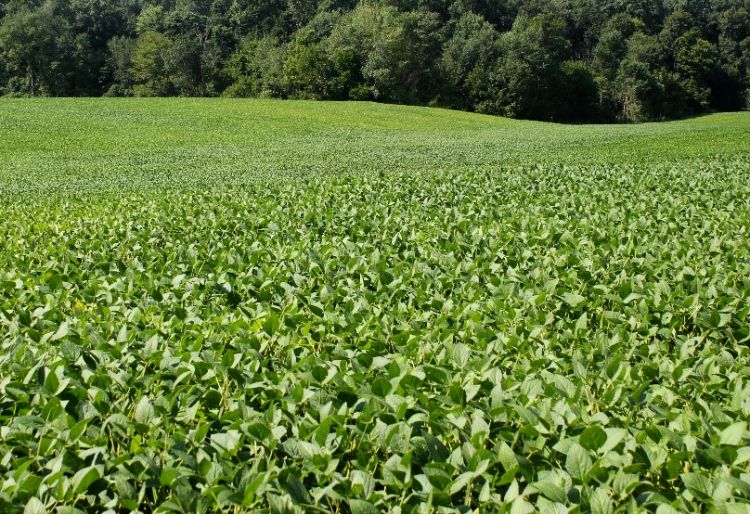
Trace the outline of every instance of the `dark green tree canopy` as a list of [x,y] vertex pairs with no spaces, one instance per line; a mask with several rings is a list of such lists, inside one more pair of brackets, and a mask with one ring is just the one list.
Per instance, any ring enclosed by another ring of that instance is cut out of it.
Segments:
[[131,96],[253,96],[339,100],[363,100],[443,106],[509,116],[560,121],[597,121],[666,119],[715,110],[746,109],[750,100],[750,0],[0,0],[0,95]]

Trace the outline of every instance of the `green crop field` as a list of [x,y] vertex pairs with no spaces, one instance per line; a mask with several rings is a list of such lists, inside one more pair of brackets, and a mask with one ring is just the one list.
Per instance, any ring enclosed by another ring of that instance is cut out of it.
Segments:
[[750,113],[722,114],[659,125],[571,126],[515,121],[444,110],[369,104],[214,100],[4,100],[0,100],[0,513],[185,512],[485,513],[750,512]]

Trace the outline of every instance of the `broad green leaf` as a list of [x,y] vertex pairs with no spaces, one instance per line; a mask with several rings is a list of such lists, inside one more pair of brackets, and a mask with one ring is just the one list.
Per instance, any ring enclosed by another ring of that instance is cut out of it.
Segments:
[[540,481],[532,484],[532,487],[541,493],[545,497],[553,502],[564,503],[567,501],[567,496],[564,490],[556,484],[549,482]]
[[239,448],[241,440],[241,435],[239,431],[235,430],[228,430],[230,431],[214,434],[212,434],[210,438],[213,445],[220,449],[225,451],[233,455]]
[[47,514],[47,509],[43,503],[36,497],[31,497],[28,501],[24,507],[23,514]]
[[614,511],[614,506],[610,497],[604,489],[598,488],[593,491],[589,499],[590,506],[592,514],[612,514]]
[[391,385],[389,381],[381,377],[374,379],[371,387],[374,394],[379,397],[384,398],[391,390]]
[[514,500],[511,506],[510,514],[529,514],[535,512],[534,507],[530,503],[525,500],[523,496],[520,496]]
[[726,503],[722,505],[724,511],[728,514],[750,514],[750,505],[743,503],[736,503]]
[[60,325],[52,337],[50,341],[58,341],[66,337],[69,333],[69,326],[67,321],[63,322]]
[[750,447],[745,447],[737,449],[737,457],[734,461],[734,465],[740,465],[746,462],[750,461]]
[[572,307],[576,307],[587,300],[582,296],[577,294],[569,293],[565,293],[562,297],[565,302]]
[[136,406],[134,414],[134,418],[136,422],[141,423],[147,424],[151,422],[155,415],[154,408],[147,396],[143,396],[139,401]]
[[608,452],[612,450],[620,444],[624,440],[627,435],[627,430],[619,428],[605,428],[604,430],[607,436],[607,439],[604,445],[600,448],[601,452]]
[[285,489],[296,503],[306,504],[311,502],[311,499],[306,487],[296,475],[291,474],[286,478]]
[[75,473],[71,480],[71,483],[74,495],[85,493],[91,484],[102,477],[102,470],[101,466],[91,466],[86,468],[82,469]]
[[584,448],[590,450],[595,451],[602,447],[607,442],[608,436],[606,432],[602,428],[597,425],[592,425],[582,432],[579,438],[579,444]]
[[574,478],[585,483],[587,480],[587,475],[593,466],[593,462],[586,449],[578,444],[573,444],[568,451],[565,467],[568,473]]
[[269,504],[272,514],[299,514],[303,512],[302,510],[294,504],[292,499],[287,495],[282,496],[274,495],[269,495]]
[[681,514],[681,511],[678,510],[669,505],[665,504],[659,504],[656,510],[656,514]]
[[472,472],[466,472],[459,475],[452,483],[449,490],[449,494],[451,496],[460,492],[475,478],[475,474]]
[[720,432],[720,444],[727,445],[740,446],[747,431],[747,423],[743,421],[732,424]]
[[681,479],[684,485],[692,492],[700,497],[709,498],[712,496],[714,487],[711,479],[703,474],[701,473],[686,473],[681,475]]
[[575,327],[576,332],[579,332],[587,329],[588,327],[588,315],[585,311],[578,319],[576,322]]
[[356,499],[352,499],[348,501],[351,514],[376,514],[380,512],[373,504],[364,500]]

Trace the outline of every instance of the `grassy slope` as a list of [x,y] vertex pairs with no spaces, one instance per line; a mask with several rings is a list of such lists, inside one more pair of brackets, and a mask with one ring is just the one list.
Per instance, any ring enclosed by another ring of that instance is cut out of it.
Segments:
[[[183,511],[268,507],[270,502],[314,503],[325,512],[419,511],[421,502],[450,508],[444,512],[497,512],[510,500],[516,512],[641,508],[697,512],[750,499],[746,420],[750,417],[750,237],[750,113],[718,115],[680,122],[631,126],[555,126],[438,110],[365,104],[205,100],[100,100],[0,101],[0,442],[0,512],[20,512],[36,496],[47,508],[66,503],[87,512],[105,504],[122,511],[179,505]],[[75,490],[82,476],[102,477]]]
[[177,187],[195,182],[215,185],[252,180],[268,175],[337,174],[343,172],[448,171],[516,164],[579,164],[620,165],[648,161],[664,163],[693,158],[734,155],[743,152],[750,136],[750,114],[722,114],[679,122],[625,126],[564,126],[511,120],[444,110],[391,106],[375,104],[172,99],[110,100],[57,99],[28,101],[2,100],[0,104],[0,190],[64,188],[147,188],[155,182],[163,186]]

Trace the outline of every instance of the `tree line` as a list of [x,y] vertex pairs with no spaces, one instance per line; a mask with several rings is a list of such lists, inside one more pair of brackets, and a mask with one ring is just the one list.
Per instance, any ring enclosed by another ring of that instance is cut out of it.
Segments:
[[638,121],[680,117],[715,110],[739,110],[750,105],[750,0],[12,0],[0,0],[0,96],[211,96],[359,100],[440,106],[522,118],[563,121]]

